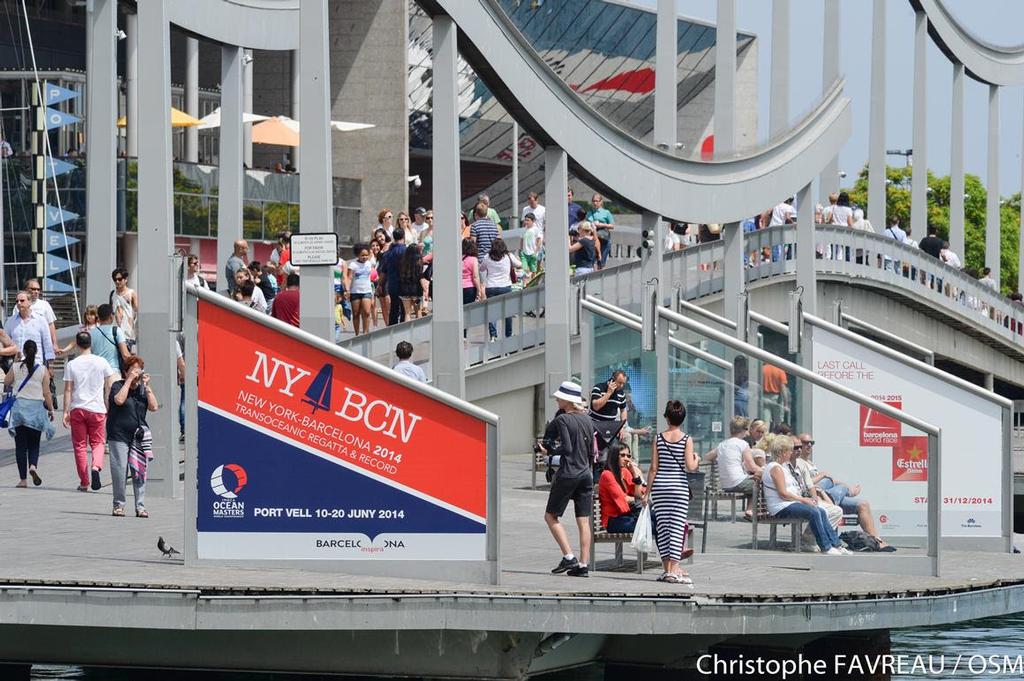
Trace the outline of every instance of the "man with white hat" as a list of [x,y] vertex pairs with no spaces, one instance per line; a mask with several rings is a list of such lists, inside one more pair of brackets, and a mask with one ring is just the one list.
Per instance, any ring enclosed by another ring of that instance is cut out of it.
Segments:
[[[562,413],[556,416],[551,425],[558,434],[558,444],[552,454],[560,454],[560,465],[552,481],[544,518],[563,555],[559,564],[552,570],[553,575],[563,573],[576,577],[589,577],[588,564],[591,540],[590,517],[593,505],[593,479],[592,466],[594,446],[594,427],[587,413],[580,385],[566,380],[553,395]],[[573,501],[580,539],[580,559],[573,554],[566,531],[559,519],[566,509],[570,500]]]

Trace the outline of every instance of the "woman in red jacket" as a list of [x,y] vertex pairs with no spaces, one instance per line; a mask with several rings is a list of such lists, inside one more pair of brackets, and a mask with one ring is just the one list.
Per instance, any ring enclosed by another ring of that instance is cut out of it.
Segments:
[[631,533],[634,529],[641,505],[640,500],[645,490],[639,468],[633,461],[629,447],[620,441],[616,441],[609,446],[605,467],[599,479],[599,495],[601,511],[601,525],[611,532]]

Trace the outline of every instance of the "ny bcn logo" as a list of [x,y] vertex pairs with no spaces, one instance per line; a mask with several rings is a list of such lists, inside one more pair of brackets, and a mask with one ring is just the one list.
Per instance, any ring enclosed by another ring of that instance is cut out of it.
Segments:
[[220,498],[213,502],[212,512],[214,517],[223,518],[241,518],[245,515],[243,502],[237,500],[239,494],[248,483],[247,474],[244,468],[238,464],[230,463],[217,466],[211,475],[210,482],[211,490]]

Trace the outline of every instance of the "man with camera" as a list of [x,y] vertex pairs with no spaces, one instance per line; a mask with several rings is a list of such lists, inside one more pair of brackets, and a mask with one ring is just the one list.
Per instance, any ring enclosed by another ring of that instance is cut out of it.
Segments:
[[[560,562],[552,571],[553,575],[564,573],[576,577],[589,577],[588,564],[591,540],[590,517],[592,512],[594,485],[592,470],[595,430],[586,409],[580,385],[566,380],[553,395],[557,402],[560,410],[551,423],[544,442],[538,445],[543,452],[559,456],[559,466],[553,477],[545,514],[545,521],[563,555]],[[573,503],[580,539],[580,558],[573,554],[566,531],[560,520],[571,499]],[[557,439],[549,439],[547,434],[557,434]]]

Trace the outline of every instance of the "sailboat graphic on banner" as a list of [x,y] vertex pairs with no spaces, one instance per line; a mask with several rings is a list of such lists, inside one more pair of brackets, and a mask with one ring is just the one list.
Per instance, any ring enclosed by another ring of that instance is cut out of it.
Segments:
[[301,401],[313,407],[312,413],[315,414],[317,410],[325,410],[329,411],[331,408],[331,384],[333,377],[333,364],[324,364],[312,381],[305,393],[305,398]]

